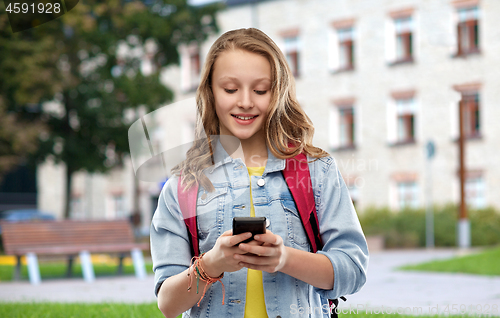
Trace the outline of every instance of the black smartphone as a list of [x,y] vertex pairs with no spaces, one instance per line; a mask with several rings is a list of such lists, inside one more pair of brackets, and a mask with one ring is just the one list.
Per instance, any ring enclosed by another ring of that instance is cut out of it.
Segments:
[[233,217],[233,235],[235,235],[248,232],[252,232],[252,237],[242,242],[247,243],[253,240],[253,236],[259,234],[264,234],[266,230],[266,217]]

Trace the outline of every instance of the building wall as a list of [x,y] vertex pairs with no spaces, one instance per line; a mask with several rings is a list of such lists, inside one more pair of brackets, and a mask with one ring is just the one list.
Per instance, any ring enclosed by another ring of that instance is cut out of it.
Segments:
[[[500,140],[499,127],[494,121],[500,114],[500,110],[497,106],[500,96],[498,91],[499,75],[494,66],[500,64],[498,53],[498,23],[494,17],[500,12],[500,2],[492,0],[479,1],[479,44],[481,53],[463,58],[456,57],[456,36],[457,10],[453,1],[388,0],[382,1],[360,0],[356,1],[344,0],[276,0],[230,7],[219,15],[221,33],[236,28],[257,26],[284,49],[283,36],[288,30],[299,29],[301,74],[297,81],[297,97],[316,127],[315,143],[331,153],[336,159],[345,179],[358,185],[359,198],[356,203],[362,209],[372,205],[398,207],[395,196],[394,179],[399,175],[414,175],[418,186],[418,206],[424,206],[427,183],[425,145],[431,139],[436,147],[436,154],[431,163],[433,203],[458,202],[459,185],[458,174],[458,103],[460,96],[453,86],[480,82],[480,104],[481,138],[466,141],[466,163],[468,170],[481,171],[486,184],[486,203],[500,208],[499,187],[500,168],[495,164],[500,155],[497,146]],[[408,145],[391,145],[387,109],[392,92],[414,90],[416,107],[416,142]],[[330,147],[329,130],[334,125],[327,116],[336,99],[355,98],[356,128],[359,132],[356,149],[336,151]],[[332,22],[353,18],[355,31],[355,70],[348,72],[333,72],[329,67],[329,33],[333,29]],[[414,63],[391,65],[388,57],[395,56],[387,51],[394,50],[394,33],[389,32],[392,19],[389,13],[408,8],[413,10],[413,33]],[[208,48],[216,37],[204,45]]]
[[41,211],[46,211],[53,214],[57,218],[63,218],[64,212],[64,204],[63,197],[65,185],[64,175],[65,173],[64,167],[60,165],[56,165],[52,160],[48,159],[45,163],[39,166],[37,170],[38,207]]
[[[298,29],[300,74],[296,81],[298,99],[316,127],[314,143],[334,156],[345,180],[354,187],[352,194],[359,212],[370,206],[387,206],[398,208],[398,193],[394,181],[411,175],[417,184],[417,206],[425,206],[425,195],[428,184],[425,148],[427,141],[432,140],[436,147],[436,153],[430,165],[432,176],[432,198],[434,203],[441,204],[459,201],[458,158],[458,102],[461,95],[453,88],[457,85],[479,82],[481,138],[466,141],[466,161],[468,169],[481,172],[484,179],[486,204],[500,208],[500,166],[500,126],[495,122],[500,116],[500,92],[497,88],[500,83],[500,73],[495,70],[500,64],[499,45],[500,29],[496,18],[500,13],[500,2],[495,0],[479,0],[480,16],[480,53],[462,58],[455,57],[457,13],[452,0],[270,0],[257,3],[231,6],[219,13],[218,18],[221,34],[232,29],[256,26],[270,36],[281,48],[285,48],[283,34]],[[157,131],[158,151],[169,148],[170,140],[176,145],[190,141],[189,128],[194,122],[194,90],[185,90],[187,67],[185,62],[179,67],[169,67],[162,72],[162,81],[175,92],[177,106],[165,106],[156,118],[157,127],[164,125],[165,132]],[[86,206],[88,217],[117,217],[110,199],[115,193],[123,193],[126,213],[132,212],[133,182],[133,167],[128,161],[123,170],[116,170],[104,176],[81,175],[75,178],[75,195],[81,194]],[[416,109],[416,143],[394,146],[390,141],[394,128],[389,111],[393,92],[413,90]],[[335,30],[331,23],[352,19],[355,32],[355,66],[353,71],[339,72],[332,70],[332,50],[337,44],[330,41]],[[412,9],[413,25],[414,63],[391,65],[395,47],[391,12]],[[336,100],[354,100],[356,135],[355,149],[332,149],[331,131],[338,128],[338,123],[331,121],[329,114],[336,109]],[[39,172],[40,206],[62,215],[61,195],[63,171],[48,163]],[[151,199],[157,196],[161,187],[161,181],[139,181],[141,190],[142,230],[147,231],[155,207]],[[218,35],[212,37],[200,47],[201,63]],[[181,54],[186,54],[192,49],[180,48]]]

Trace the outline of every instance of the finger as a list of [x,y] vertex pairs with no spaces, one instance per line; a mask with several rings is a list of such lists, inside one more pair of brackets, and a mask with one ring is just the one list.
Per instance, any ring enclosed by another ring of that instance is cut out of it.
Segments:
[[278,245],[282,244],[283,241],[281,237],[278,235],[273,234],[269,232],[268,234],[266,231],[266,234],[261,234],[254,236],[254,240],[264,243],[268,243],[274,245]]
[[250,254],[242,254],[244,255],[239,254],[235,254],[233,258],[237,260],[241,263],[257,265],[260,265],[267,264],[268,260],[266,258],[257,256],[258,255]]
[[228,230],[221,234],[221,236],[232,236],[232,229]]
[[252,233],[248,232],[244,233],[243,233],[236,235],[232,236],[229,241],[231,246],[233,246],[251,237],[252,237]]
[[253,240],[247,243],[243,243],[246,244],[254,246],[260,246],[264,244],[263,242],[255,241],[257,240]]
[[269,272],[273,272],[269,270],[269,266],[267,265],[260,265],[248,263],[242,262],[240,262],[239,265],[246,268],[256,270]]
[[235,245],[234,248],[237,249],[233,252],[236,253],[240,254],[244,254],[248,253],[248,252],[238,247],[246,245],[253,246],[262,246],[264,243],[253,240],[252,241],[243,243],[238,244],[240,245]]
[[252,245],[244,243],[243,243],[239,245],[239,249],[240,249],[245,252],[248,253],[254,254],[258,256],[270,256],[272,253],[272,249],[271,251],[269,247],[266,247],[258,245]]

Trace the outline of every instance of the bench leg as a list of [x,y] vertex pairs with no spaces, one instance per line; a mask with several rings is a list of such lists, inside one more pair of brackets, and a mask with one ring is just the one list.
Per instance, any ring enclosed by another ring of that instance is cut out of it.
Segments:
[[16,258],[17,259],[14,274],[14,279],[15,281],[19,281],[21,278],[21,256],[19,255],[17,255]]
[[36,285],[40,284],[41,280],[39,268],[36,254],[32,253],[28,253],[26,254],[28,269],[29,279],[31,284]]
[[119,253],[119,262],[116,275],[122,275],[123,273],[123,261],[125,257],[125,254],[121,253],[120,255]]
[[68,278],[72,277],[72,273],[74,257],[73,255],[72,255],[68,257],[67,265],[67,269],[66,276]]
[[144,259],[142,253],[143,252],[139,249],[136,248],[131,251],[131,254],[134,266],[135,273],[136,277],[140,279],[144,279],[146,276],[145,266]]
[[91,260],[90,253],[87,251],[83,251],[79,254],[82,267],[83,276],[85,281],[90,283],[94,281],[95,279],[94,271],[93,266]]

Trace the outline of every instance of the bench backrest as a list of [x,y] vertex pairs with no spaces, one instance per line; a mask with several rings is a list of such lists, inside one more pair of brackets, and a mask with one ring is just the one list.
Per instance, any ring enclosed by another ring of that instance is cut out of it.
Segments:
[[76,245],[81,246],[89,245],[93,246],[98,245],[134,243],[134,235],[130,223],[126,220],[96,221],[63,220],[61,221],[14,222],[1,222],[3,246],[6,254],[14,254],[14,251],[26,248],[37,248],[59,246],[72,246]]

